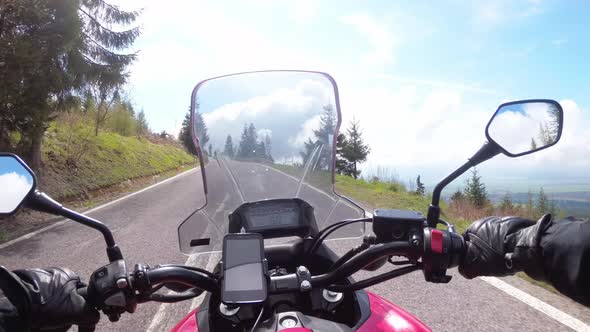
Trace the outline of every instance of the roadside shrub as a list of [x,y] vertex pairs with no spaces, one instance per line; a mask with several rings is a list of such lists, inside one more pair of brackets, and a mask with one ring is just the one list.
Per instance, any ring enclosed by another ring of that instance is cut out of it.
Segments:
[[117,107],[114,111],[111,112],[108,118],[106,125],[106,129],[115,133],[128,137],[136,134],[136,120],[131,112],[126,109],[121,107]]

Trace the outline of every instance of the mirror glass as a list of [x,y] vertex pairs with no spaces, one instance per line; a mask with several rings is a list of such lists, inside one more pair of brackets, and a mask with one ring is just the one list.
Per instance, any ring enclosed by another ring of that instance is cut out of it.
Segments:
[[[334,141],[341,118],[335,87],[329,77],[319,73],[291,71],[272,71],[237,74],[208,80],[199,85],[194,92],[192,113],[194,134],[200,145],[202,161],[201,168],[207,186],[206,205],[183,223],[179,229],[180,248],[186,253],[198,253],[206,251],[220,250],[221,240],[228,231],[228,215],[243,203],[268,199],[287,198],[300,198],[313,206],[317,224],[320,229],[334,222],[363,216],[364,211],[333,192]],[[340,237],[353,237],[363,234],[362,225],[356,224],[344,233],[333,234]],[[210,238],[208,245],[191,245],[203,242],[195,239]],[[274,243],[290,240],[286,239],[272,239]]]
[[34,186],[34,178],[28,169],[18,160],[14,156],[4,155],[0,157],[0,214],[10,214],[14,212],[31,191]]
[[517,156],[533,152],[550,146],[556,143],[559,139],[561,132],[563,111],[560,105],[554,101],[523,101],[519,102],[508,103],[501,105],[490,122],[487,129],[487,134],[488,138],[496,143],[502,148],[511,156]]

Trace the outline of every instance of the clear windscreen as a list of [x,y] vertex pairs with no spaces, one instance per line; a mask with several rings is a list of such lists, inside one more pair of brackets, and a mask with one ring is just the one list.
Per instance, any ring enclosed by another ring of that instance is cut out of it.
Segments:
[[[333,189],[334,146],[340,119],[334,84],[325,74],[302,72],[259,72],[234,75],[208,80],[197,86],[193,95],[193,128],[201,150],[201,166],[207,203],[182,223],[178,230],[181,251],[188,254],[208,252],[221,250],[223,234],[228,233],[229,215],[243,203],[278,198],[301,198],[313,207],[318,228],[322,229],[328,225],[346,219],[364,217],[364,211],[351,201],[335,194]],[[334,237],[356,237],[364,233],[364,223],[358,223],[346,227],[334,233]],[[270,244],[279,244],[293,238],[270,239]]]

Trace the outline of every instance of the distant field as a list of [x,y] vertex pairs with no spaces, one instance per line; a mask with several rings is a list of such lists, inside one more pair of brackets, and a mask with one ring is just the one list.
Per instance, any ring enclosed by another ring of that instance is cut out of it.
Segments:
[[[564,212],[564,214],[568,216],[585,217],[590,217],[590,191],[559,192],[551,192],[547,190],[546,192],[550,199],[554,200],[557,204],[560,210]],[[518,193],[512,193],[512,198],[515,203],[525,204],[528,199],[528,193],[524,192],[520,192]],[[491,200],[496,202],[500,200],[504,193],[495,193],[490,194]],[[536,194],[533,194],[533,197],[536,201]]]

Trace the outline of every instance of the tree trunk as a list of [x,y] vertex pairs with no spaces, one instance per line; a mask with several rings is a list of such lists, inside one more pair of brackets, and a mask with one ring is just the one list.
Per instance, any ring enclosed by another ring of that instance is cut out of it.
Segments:
[[42,161],[41,160],[41,148],[44,130],[36,130],[31,140],[31,144],[28,152],[28,156],[29,166],[36,172],[40,171]]
[[353,162],[353,175],[354,179],[357,179],[358,176],[357,171],[357,166],[356,162]]
[[100,121],[100,110],[98,107],[96,111],[95,128],[95,136],[98,136],[98,133]]

